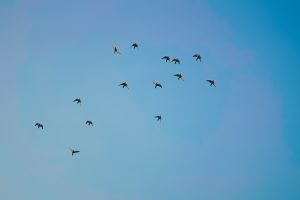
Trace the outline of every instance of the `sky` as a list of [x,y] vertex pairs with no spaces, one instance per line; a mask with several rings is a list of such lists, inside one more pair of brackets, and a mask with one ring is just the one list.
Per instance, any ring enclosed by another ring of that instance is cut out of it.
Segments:
[[[300,130],[299,126],[300,52],[300,3],[296,1],[263,1],[172,0],[161,1],[79,0],[45,1],[37,0],[0,0],[0,112],[0,199],[15,200],[57,199],[156,200],[174,199],[245,200],[300,200]],[[160,59],[166,55],[180,59],[180,65],[165,62]],[[122,55],[113,54],[112,45],[118,45]],[[196,53],[201,53],[202,62],[196,62],[192,56]],[[130,89],[123,89],[117,85],[124,81],[128,82]],[[155,89],[152,84],[154,80],[160,82],[164,88]],[[185,78],[182,82],[174,77],[174,73],[182,73]],[[216,80],[216,88],[208,86],[207,79]],[[75,98],[82,98],[82,107],[72,102]],[[70,147],[80,150],[78,154],[71,156]],[[43,123],[44,129],[38,129],[33,125],[37,122]],[[157,122],[153,116],[162,114],[162,123]],[[86,119],[94,122],[93,128],[85,125]],[[134,50],[130,47],[135,41],[140,47]]]

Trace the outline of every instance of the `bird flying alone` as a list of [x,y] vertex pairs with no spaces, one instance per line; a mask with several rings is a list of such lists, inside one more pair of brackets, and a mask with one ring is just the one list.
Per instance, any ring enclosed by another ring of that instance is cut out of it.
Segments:
[[118,85],[121,86],[123,88],[127,87],[125,88],[129,89],[127,82],[124,82]]
[[75,154],[81,152],[78,150],[76,150],[72,148],[69,148],[69,149],[71,152],[72,156]]
[[41,123],[37,123],[34,125],[38,127],[36,128],[42,128],[43,130],[43,125]]
[[161,115],[159,115],[155,116],[155,117],[157,121],[161,122],[162,118]]
[[76,103],[81,105],[82,102],[80,98],[77,98],[73,100],[73,102],[77,102]]
[[171,62],[174,62],[174,64],[178,64],[176,63],[180,64],[180,60],[178,58],[174,58]]
[[89,120],[87,120],[86,123],[88,126],[93,126],[93,122]]
[[138,48],[139,45],[137,43],[133,43],[131,46],[133,49]]
[[210,83],[210,86],[212,86],[216,87],[215,82],[215,80],[205,80]]
[[162,85],[156,81],[153,81],[153,84],[156,89],[158,87],[162,88]]
[[181,73],[177,73],[177,74],[172,75],[178,78],[178,80],[182,79],[180,80],[184,80],[183,75]]
[[199,59],[200,63],[202,58],[201,55],[197,53],[192,56],[197,59],[195,60],[198,61]]
[[117,46],[113,46],[114,55],[115,54],[121,54],[120,50]]

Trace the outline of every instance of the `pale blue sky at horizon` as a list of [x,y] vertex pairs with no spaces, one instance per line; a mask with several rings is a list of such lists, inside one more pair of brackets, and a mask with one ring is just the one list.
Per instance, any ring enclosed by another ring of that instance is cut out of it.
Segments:
[[[248,1],[186,0],[148,1],[92,0],[82,1],[0,0],[0,88],[1,94],[0,111],[0,199],[10,200],[95,199],[118,200],[179,200],[184,199],[197,200],[201,199],[218,200],[300,200],[300,130],[299,126],[300,112],[298,103],[300,99],[299,59],[300,49],[300,1]],[[181,65],[176,65],[160,60],[166,54],[180,59]],[[76,148],[82,152],[71,157],[68,147]],[[112,45],[120,46],[122,55],[114,55]],[[174,77],[174,73],[182,73],[186,79],[180,82]],[[217,88],[209,87],[206,79],[215,79]],[[119,83],[128,81],[130,90],[119,88]],[[196,53],[202,54],[202,62],[196,62],[192,56]],[[160,82],[164,88],[153,89],[153,80]],[[158,114],[163,115],[162,123],[157,123],[153,117]],[[36,122],[44,123],[44,131],[33,126]],[[83,100],[82,106],[76,105],[72,101],[79,97]],[[93,120],[94,127],[85,126],[85,120]],[[134,50],[129,46],[135,41],[141,46]]]

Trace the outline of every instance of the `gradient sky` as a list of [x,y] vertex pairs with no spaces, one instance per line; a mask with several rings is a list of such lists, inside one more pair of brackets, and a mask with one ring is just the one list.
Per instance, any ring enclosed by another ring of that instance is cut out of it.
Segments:
[[[299,104],[300,98],[299,60],[300,48],[300,4],[296,1],[249,1],[185,0],[150,1],[90,0],[55,1],[30,0],[26,1],[12,0],[0,0],[0,112],[0,199],[11,200],[66,200],[95,199],[118,200],[197,200],[201,199],[216,200],[300,200],[300,130],[299,126],[300,114]],[[160,58],[165,55],[181,58],[182,65],[164,63]],[[197,52],[201,53],[204,62],[195,62],[191,55]],[[122,56],[113,55],[112,44],[120,46]],[[178,81],[172,75],[179,72],[184,73],[185,82]],[[205,79],[216,79],[217,88],[210,88]],[[72,158],[68,147],[78,148],[81,152]],[[163,85],[163,89],[153,89],[152,80],[157,80]],[[124,81],[129,82],[130,90],[122,89],[117,85]],[[71,102],[79,96],[83,102],[82,108]],[[163,116],[162,124],[157,123],[154,118],[157,113]],[[134,42],[140,43],[139,49],[133,51],[129,46]],[[37,122],[43,123],[45,130],[39,130],[33,125]],[[88,127],[84,124],[89,119],[94,122],[95,127]]]

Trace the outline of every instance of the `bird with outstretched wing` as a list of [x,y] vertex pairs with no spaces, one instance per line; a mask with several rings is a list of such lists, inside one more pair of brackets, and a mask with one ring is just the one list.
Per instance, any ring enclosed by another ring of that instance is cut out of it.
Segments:
[[197,53],[192,56],[197,59],[195,60],[198,61],[199,59],[200,63],[202,58],[201,55],[198,53]]
[[181,73],[177,73],[177,74],[172,75],[178,78],[178,80],[182,79],[180,80],[184,80],[183,75]]
[[160,59],[166,60],[164,61],[167,62],[171,60],[170,56],[165,56]]
[[215,82],[215,80],[205,80],[210,83],[210,86],[212,86],[216,87]]

